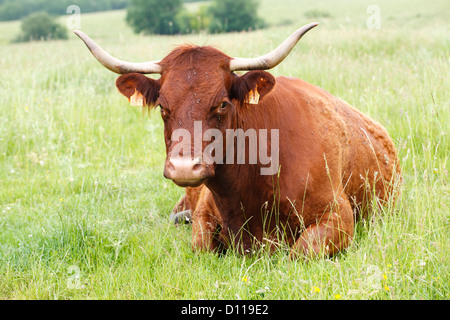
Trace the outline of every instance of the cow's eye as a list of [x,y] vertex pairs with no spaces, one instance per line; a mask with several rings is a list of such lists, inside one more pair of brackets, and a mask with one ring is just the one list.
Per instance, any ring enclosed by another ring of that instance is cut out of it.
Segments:
[[221,102],[219,105],[215,104],[215,105],[211,107],[210,112],[212,112],[214,114],[219,116],[224,114],[227,112],[228,104],[230,103],[223,101],[225,102]]
[[169,114],[168,110],[164,108],[160,103],[159,105],[161,113],[162,116],[165,117],[169,115]]

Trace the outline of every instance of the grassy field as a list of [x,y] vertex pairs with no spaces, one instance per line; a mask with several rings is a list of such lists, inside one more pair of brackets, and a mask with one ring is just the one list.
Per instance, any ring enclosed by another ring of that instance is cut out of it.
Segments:
[[[184,191],[162,175],[165,156],[162,121],[157,111],[146,118],[116,91],[114,83],[117,76],[99,65],[78,38],[71,34],[70,40],[45,43],[9,44],[21,28],[19,22],[0,23],[0,299],[450,299],[449,199],[450,47],[450,2],[441,0],[419,1],[332,1],[262,0],[260,11],[271,27],[255,32],[220,35],[154,36],[134,35],[124,21],[125,11],[88,14],[82,16],[80,28],[115,56],[131,61],[142,61],[161,58],[177,45],[186,42],[214,45],[231,56],[257,56],[274,47],[300,25],[319,20],[320,26],[309,32],[283,63],[271,71],[274,75],[295,76],[317,85],[348,102],[384,125],[397,145],[404,174],[402,196],[395,207],[387,209],[372,221],[358,222],[354,243],[347,251],[330,259],[314,261],[289,261],[286,250],[280,250],[273,255],[261,254],[251,257],[242,257],[231,252],[221,257],[207,253],[193,253],[190,246],[190,226],[175,227],[168,222],[169,212]],[[366,25],[369,4],[380,7],[380,29],[369,30]]]

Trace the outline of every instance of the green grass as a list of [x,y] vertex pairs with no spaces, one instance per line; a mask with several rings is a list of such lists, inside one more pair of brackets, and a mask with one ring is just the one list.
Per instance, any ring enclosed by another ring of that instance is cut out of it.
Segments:
[[[306,262],[289,260],[284,248],[270,256],[264,253],[249,257],[242,257],[231,252],[221,257],[208,253],[193,253],[190,246],[190,226],[173,227],[168,221],[168,214],[184,191],[162,176],[165,153],[161,119],[156,111],[148,119],[139,110],[130,106],[114,87],[116,75],[101,67],[73,34],[68,41],[41,43],[9,44],[21,27],[18,22],[0,23],[0,274],[0,299],[378,299],[449,299],[449,187],[448,170],[450,107],[450,23],[446,15],[450,10],[446,1],[346,1],[335,4],[330,0],[314,2],[291,0],[279,1],[263,0],[260,11],[267,19],[271,28],[251,33],[175,36],[135,36],[124,21],[125,11],[117,11],[82,15],[81,28],[112,54],[131,61],[158,59],[183,42],[214,45],[232,56],[256,56],[275,46],[296,28],[312,21],[304,15],[312,12],[329,13],[328,17],[317,18],[322,24],[307,34],[284,62],[271,71],[274,75],[295,76],[317,85],[348,102],[384,125],[397,145],[404,174],[404,184],[399,202],[371,221],[357,223],[354,243],[347,251],[330,259]],[[381,29],[367,30],[367,6],[377,4],[381,11]]]

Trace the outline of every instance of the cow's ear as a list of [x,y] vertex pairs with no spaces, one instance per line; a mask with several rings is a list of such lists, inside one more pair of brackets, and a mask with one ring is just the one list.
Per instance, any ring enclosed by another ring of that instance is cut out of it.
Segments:
[[243,103],[254,104],[258,104],[261,99],[271,91],[274,86],[276,81],[274,77],[270,73],[263,71],[258,70],[248,72],[242,76],[236,76],[233,80],[230,91],[230,98],[238,100],[241,104]]
[[127,97],[132,105],[141,106],[147,105],[150,107],[154,107],[156,100],[158,99],[160,87],[160,81],[149,78],[141,74],[135,73],[130,73],[119,76],[116,81],[116,85],[118,89],[123,95]]

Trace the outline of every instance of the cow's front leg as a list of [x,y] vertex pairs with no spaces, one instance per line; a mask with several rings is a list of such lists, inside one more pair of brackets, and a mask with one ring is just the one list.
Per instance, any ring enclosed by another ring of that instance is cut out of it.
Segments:
[[192,242],[193,250],[200,250],[213,251],[218,249],[221,245],[219,238],[219,234],[221,226],[221,221],[211,193],[207,188],[203,189],[193,215],[192,236]]
[[354,222],[352,209],[349,200],[342,197],[332,205],[332,210],[323,214],[317,222],[310,225],[304,230],[300,237],[293,246],[290,254],[291,258],[296,258],[300,256],[307,257],[320,257],[333,255],[349,246],[352,240],[354,228]]

